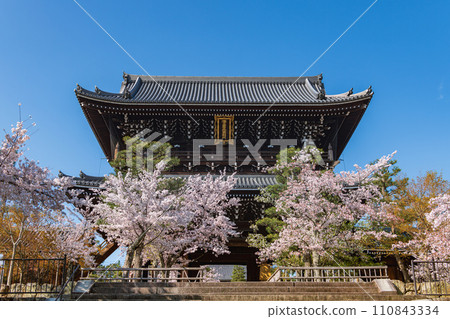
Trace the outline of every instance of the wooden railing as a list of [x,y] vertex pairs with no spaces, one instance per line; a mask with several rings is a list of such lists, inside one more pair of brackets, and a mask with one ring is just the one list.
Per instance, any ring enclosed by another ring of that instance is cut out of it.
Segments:
[[189,267],[187,268],[180,267],[176,268],[82,268],[80,280],[94,280],[98,282],[167,282],[201,282],[208,281],[207,269],[203,267]]
[[367,281],[371,281],[375,279],[388,279],[387,270],[387,266],[370,266],[366,267],[278,267],[268,280],[268,281],[273,282],[287,281],[304,282],[346,282]]

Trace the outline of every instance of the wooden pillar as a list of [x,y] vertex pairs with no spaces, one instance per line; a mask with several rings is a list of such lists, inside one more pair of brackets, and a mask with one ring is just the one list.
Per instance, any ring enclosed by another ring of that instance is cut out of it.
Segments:
[[259,268],[256,261],[256,256],[253,257],[255,258],[249,258],[248,262],[247,263],[247,281],[259,281]]

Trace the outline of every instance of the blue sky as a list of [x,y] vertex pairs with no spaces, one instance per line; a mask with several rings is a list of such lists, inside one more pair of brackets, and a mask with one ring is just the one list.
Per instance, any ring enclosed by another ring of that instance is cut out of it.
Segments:
[[[355,91],[363,90],[372,84],[375,94],[370,106],[342,156],[341,169],[350,169],[353,163],[364,164],[397,149],[399,165],[407,175],[413,177],[432,169],[441,172],[449,180],[450,94],[450,2],[442,0],[426,1],[399,1],[379,0],[372,8],[306,75],[323,73],[327,94],[343,93],[353,87]],[[118,1],[78,0],[152,75],[247,76],[299,76],[373,1],[359,0],[299,1]],[[24,116],[30,114],[36,124],[29,146],[28,156],[38,160],[57,174],[58,170],[77,175],[80,169],[91,175],[107,174],[110,169],[74,95],[76,83],[91,90],[96,85],[106,91],[119,91],[122,73],[143,74],[142,70],[71,0],[47,1],[16,0],[1,2],[0,7],[0,128],[6,129],[18,119],[17,103],[21,102]]]

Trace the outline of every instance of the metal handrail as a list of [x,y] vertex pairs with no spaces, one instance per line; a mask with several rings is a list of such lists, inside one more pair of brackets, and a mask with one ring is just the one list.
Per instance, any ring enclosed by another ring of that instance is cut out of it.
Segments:
[[56,298],[55,301],[62,300],[59,298],[61,298],[67,285],[71,280],[72,282],[71,291],[72,293],[73,287],[73,279],[76,273],[80,267],[80,265],[77,265],[77,266],[74,271],[73,271],[71,275],[66,281],[62,287],[60,292]]
[[0,258],[0,261],[63,261],[66,259],[64,258]]
[[[7,296],[12,295],[16,296],[27,295],[34,297],[47,294],[51,295],[55,295],[60,293],[59,287],[66,278],[66,257],[62,258],[4,258],[0,259],[0,288],[5,289],[2,293]],[[9,283],[7,278],[11,275],[11,280]],[[18,270],[23,268],[23,272]]]

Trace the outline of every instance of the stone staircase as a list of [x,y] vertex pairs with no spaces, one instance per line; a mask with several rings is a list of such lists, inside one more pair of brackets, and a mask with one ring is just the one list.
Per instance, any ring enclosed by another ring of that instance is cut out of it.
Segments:
[[380,291],[377,285],[373,282],[283,282],[230,282],[208,283],[180,283],[118,282],[114,283],[102,282],[96,282],[86,294],[74,294],[71,299],[92,300],[193,300],[218,301],[315,301],[364,300],[368,301],[377,300],[385,301],[392,300],[402,301],[407,300],[423,299],[423,296],[400,295],[393,291]]

